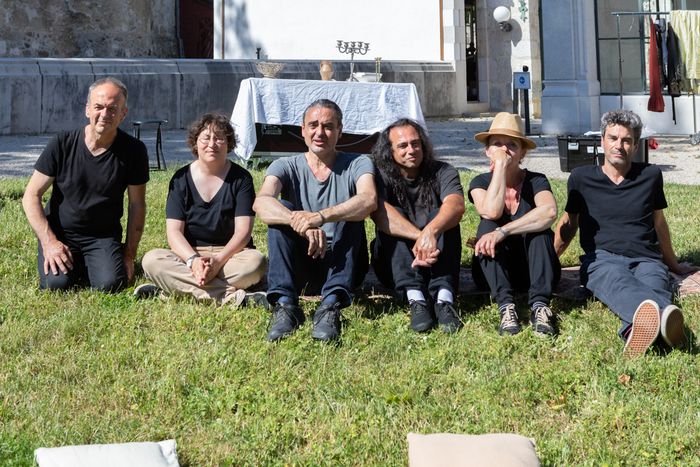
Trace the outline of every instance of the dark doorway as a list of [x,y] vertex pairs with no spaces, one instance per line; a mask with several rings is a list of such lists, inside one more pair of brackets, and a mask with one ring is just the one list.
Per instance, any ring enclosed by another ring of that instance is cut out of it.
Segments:
[[479,101],[478,65],[477,48],[477,27],[476,0],[465,0],[465,25],[466,63],[467,87],[467,93],[468,101]]
[[213,42],[214,38],[213,29],[213,0],[180,0],[180,28],[185,58],[213,58]]

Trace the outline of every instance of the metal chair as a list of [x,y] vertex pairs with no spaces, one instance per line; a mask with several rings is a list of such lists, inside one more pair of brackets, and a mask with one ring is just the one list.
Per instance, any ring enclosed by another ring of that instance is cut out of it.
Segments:
[[[142,120],[132,121],[133,131],[133,136],[140,140],[141,130],[141,125],[157,125],[156,134],[156,166],[150,165],[150,170],[167,170],[165,159],[162,147],[162,135],[161,126],[168,123],[168,119],[150,119],[146,120]],[[161,165],[161,159],[162,161],[162,168]]]

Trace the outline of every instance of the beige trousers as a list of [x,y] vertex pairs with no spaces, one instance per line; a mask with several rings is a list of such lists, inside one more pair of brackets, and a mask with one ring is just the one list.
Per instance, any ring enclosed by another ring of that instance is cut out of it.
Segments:
[[[255,249],[245,249],[234,255],[211,281],[203,286],[199,286],[191,271],[182,259],[169,249],[155,249],[146,253],[142,260],[142,266],[146,276],[167,294],[178,295],[184,295],[189,294],[198,299],[211,299],[219,302],[229,294],[239,289],[245,289],[259,282],[266,273],[267,261],[264,255]],[[202,257],[212,256],[222,250],[222,246],[195,247],[195,249]]]

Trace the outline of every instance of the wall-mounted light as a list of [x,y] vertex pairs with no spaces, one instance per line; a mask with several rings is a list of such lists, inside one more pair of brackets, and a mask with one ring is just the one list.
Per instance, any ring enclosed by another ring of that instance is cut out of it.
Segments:
[[511,18],[510,10],[504,6],[499,6],[494,9],[493,14],[494,19],[498,22],[502,31],[508,32],[512,30],[512,25],[508,22]]

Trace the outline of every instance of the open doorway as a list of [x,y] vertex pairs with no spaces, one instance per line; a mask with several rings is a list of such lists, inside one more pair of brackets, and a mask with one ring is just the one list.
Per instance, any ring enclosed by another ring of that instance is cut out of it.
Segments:
[[465,0],[464,4],[465,18],[465,24],[466,64],[467,98],[469,102],[474,102],[479,101],[478,58],[477,53],[477,23],[476,0]]
[[213,15],[213,0],[180,0],[180,27],[183,50],[185,58],[213,58],[213,44],[214,38]]

